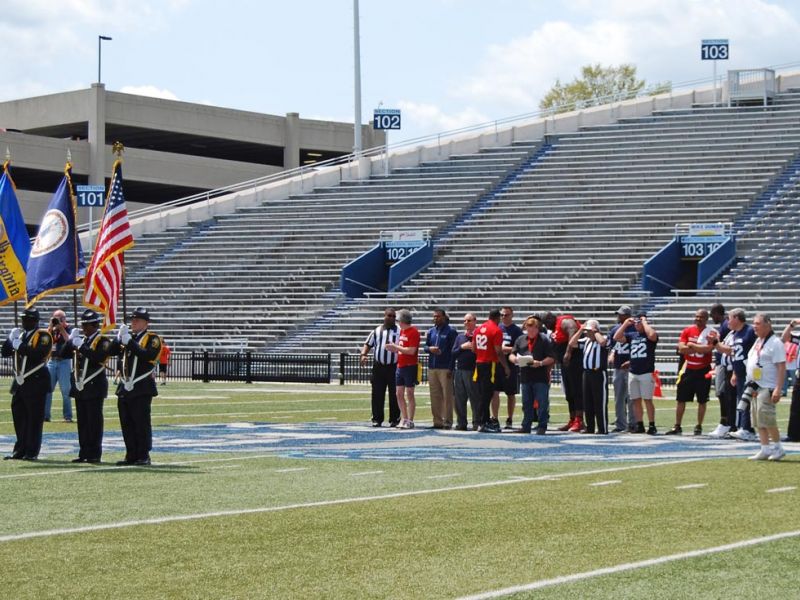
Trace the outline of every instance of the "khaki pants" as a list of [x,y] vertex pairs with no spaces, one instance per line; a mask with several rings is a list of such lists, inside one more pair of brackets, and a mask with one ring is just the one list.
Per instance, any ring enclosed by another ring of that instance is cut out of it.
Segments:
[[435,427],[451,427],[453,422],[454,398],[454,390],[452,372],[448,369],[429,369],[428,376],[433,423]]

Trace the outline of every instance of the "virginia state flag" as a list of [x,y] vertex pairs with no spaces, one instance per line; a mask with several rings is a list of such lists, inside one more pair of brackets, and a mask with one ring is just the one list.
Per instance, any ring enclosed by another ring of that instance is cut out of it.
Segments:
[[22,214],[16,196],[14,184],[10,174],[7,162],[3,167],[3,173],[0,181],[0,306],[4,305],[17,300],[24,300],[26,295],[26,267],[31,249],[31,245]]
[[70,175],[71,165],[67,163],[64,176],[50,203],[42,221],[31,251],[27,267],[27,307],[46,295],[62,290],[82,287],[81,279],[86,269],[79,237],[76,231],[76,208]]

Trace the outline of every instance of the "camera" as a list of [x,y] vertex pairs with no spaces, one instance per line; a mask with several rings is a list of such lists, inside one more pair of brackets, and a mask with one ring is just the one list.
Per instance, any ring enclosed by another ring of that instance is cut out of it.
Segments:
[[752,391],[756,391],[760,388],[759,384],[754,381],[747,381],[745,385],[746,390],[747,389],[751,389]]
[[53,319],[52,317],[51,323],[53,327],[57,327],[60,323],[60,321],[58,318],[54,317]]

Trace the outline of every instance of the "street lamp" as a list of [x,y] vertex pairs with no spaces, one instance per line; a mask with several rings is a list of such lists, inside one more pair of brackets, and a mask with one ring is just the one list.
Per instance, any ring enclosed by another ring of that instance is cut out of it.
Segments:
[[101,45],[102,41],[110,41],[113,39],[108,36],[98,35],[98,75],[97,84],[101,83],[101,55],[102,57]]

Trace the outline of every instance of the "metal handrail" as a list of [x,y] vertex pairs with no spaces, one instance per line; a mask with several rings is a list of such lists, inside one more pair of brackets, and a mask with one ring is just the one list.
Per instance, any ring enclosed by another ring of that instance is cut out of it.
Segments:
[[[357,153],[350,154],[256,178],[129,212],[129,219],[139,218],[162,212],[166,209],[188,205],[204,200],[208,203],[211,199],[235,192],[285,180],[298,176],[302,177],[311,172],[319,170],[348,164],[360,158],[368,158],[383,155],[404,148],[434,141],[440,146],[443,140],[467,133],[493,129],[497,134],[499,126],[532,119],[554,117],[558,113],[587,108],[585,101],[578,101],[535,111],[511,116],[460,128],[401,141],[385,146],[376,147]],[[635,94],[628,93],[614,94],[593,99],[590,104],[596,106],[629,100],[650,95],[657,89],[658,84],[644,89]],[[671,94],[676,90],[688,89],[704,83],[713,83],[713,76],[671,84],[669,91],[663,94]],[[800,61],[767,67],[776,70],[800,66]],[[100,223],[101,218],[90,223],[86,223],[77,228],[80,233],[86,231]]]

